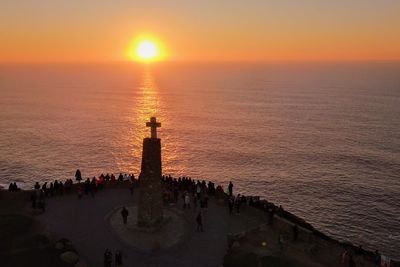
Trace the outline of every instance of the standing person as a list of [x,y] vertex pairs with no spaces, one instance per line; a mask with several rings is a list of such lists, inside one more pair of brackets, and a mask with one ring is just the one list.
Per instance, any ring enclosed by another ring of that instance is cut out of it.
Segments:
[[228,187],[228,194],[230,197],[233,196],[233,184],[230,180]]
[[83,190],[81,185],[79,185],[78,184],[77,189],[78,198],[81,199],[83,195]]
[[95,195],[96,190],[97,192],[97,184],[96,179],[94,176],[90,182],[90,192],[92,197],[96,196]]
[[346,266],[349,258],[349,255],[347,250],[346,248],[342,254],[341,258],[342,266]]
[[194,212],[196,212],[197,208],[197,203],[198,201],[197,196],[195,193],[193,199]]
[[274,210],[271,208],[269,208],[269,217],[268,224],[271,225],[273,221],[274,215]]
[[45,207],[46,203],[45,202],[44,197],[40,196],[39,199],[38,203],[38,207],[42,212],[43,214],[45,211]]
[[127,218],[129,214],[128,209],[127,211],[126,207],[123,207],[122,211],[121,212],[122,217],[123,219],[123,223],[126,224],[127,224]]
[[375,250],[374,257],[374,263],[377,265],[375,266],[379,266],[381,263],[381,256],[378,250]]
[[240,210],[241,200],[240,194],[239,193],[235,199],[236,210],[238,214],[240,214]]
[[44,193],[46,197],[48,194],[47,186],[47,182],[45,182],[42,186],[42,190]]
[[108,249],[106,249],[103,255],[103,257],[104,267],[108,267],[108,258],[107,260],[108,254]]
[[62,181],[60,181],[59,186],[59,190],[61,195],[65,194],[64,193],[64,186]]
[[199,180],[198,182],[197,180],[196,189],[197,198],[200,199],[201,188]]
[[104,254],[104,267],[111,267],[112,263],[112,254],[110,250],[108,249],[107,248]]
[[204,208],[207,209],[208,209],[208,202],[209,198],[208,195],[205,195],[204,198]]
[[128,182],[130,183],[129,187],[130,195],[133,196],[134,188],[133,189],[134,185],[133,182]]
[[278,240],[281,253],[283,251],[285,244],[285,240],[283,235],[280,231],[279,233]]
[[40,191],[38,204],[38,208],[42,211],[43,214],[45,211],[45,204],[46,206],[45,200],[45,196],[43,191]]
[[34,189],[39,190],[40,189],[40,185],[37,181],[34,186]]
[[81,173],[79,169],[77,169],[75,174],[75,178],[78,182],[79,184],[82,179]]
[[50,197],[51,196],[55,195],[54,194],[53,190],[54,192],[54,187],[53,182],[51,182],[49,188]]
[[229,208],[229,215],[232,215],[232,213],[234,205],[234,201],[233,197],[230,197],[229,200],[229,204],[228,202]]
[[85,195],[89,195],[88,194],[90,190],[90,180],[88,177],[87,179],[84,183],[84,189]]
[[115,265],[117,266],[121,266],[123,265],[122,260],[122,254],[120,250],[117,250],[115,254]]
[[179,194],[178,189],[175,185],[173,190],[174,196],[174,202],[177,203],[178,201]]
[[197,216],[196,218],[197,226],[197,231],[200,232],[200,231],[203,232],[203,228],[202,217],[201,211],[200,211]]
[[32,208],[36,209],[36,206],[37,196],[36,192],[32,192],[31,195],[30,199],[31,199]]
[[188,209],[192,208],[190,206],[190,198],[189,193],[186,192],[184,198],[184,208],[188,208]]

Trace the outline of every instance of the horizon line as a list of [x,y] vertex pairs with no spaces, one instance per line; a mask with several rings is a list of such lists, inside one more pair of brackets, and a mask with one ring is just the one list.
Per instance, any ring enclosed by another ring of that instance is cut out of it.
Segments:
[[400,58],[396,59],[327,59],[315,60],[311,59],[307,60],[242,60],[167,60],[148,62],[142,62],[127,60],[102,60],[98,61],[94,60],[90,61],[81,61],[77,60],[65,61],[56,61],[58,60],[50,61],[7,61],[1,62],[0,60],[0,65],[4,66],[5,65],[76,65],[80,64],[84,65],[93,64],[122,64],[145,65],[153,65],[177,63],[198,64],[227,64],[231,63],[238,64],[291,64],[312,63],[316,64],[321,63],[378,63],[400,63]]

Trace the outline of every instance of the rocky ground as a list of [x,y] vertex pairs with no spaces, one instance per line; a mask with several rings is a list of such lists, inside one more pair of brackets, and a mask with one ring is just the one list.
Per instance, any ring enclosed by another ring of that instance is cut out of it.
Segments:
[[60,259],[60,254],[62,251],[57,250],[54,246],[54,241],[43,228],[43,227],[36,219],[36,213],[29,208],[29,195],[23,192],[13,193],[5,191],[0,191],[0,260],[1,258],[0,266],[12,267],[27,266],[71,266]]

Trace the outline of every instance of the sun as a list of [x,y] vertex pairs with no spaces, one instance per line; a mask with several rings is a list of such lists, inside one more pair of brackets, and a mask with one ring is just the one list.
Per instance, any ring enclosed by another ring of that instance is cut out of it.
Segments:
[[161,61],[167,59],[167,52],[165,47],[163,43],[157,38],[153,35],[145,34],[141,34],[132,39],[126,51],[126,55],[128,59],[136,62],[145,63],[151,63]]
[[145,41],[141,41],[137,46],[136,50],[136,54],[138,58],[144,61],[150,61],[156,59],[158,55],[158,49],[155,43],[149,40],[143,40]]

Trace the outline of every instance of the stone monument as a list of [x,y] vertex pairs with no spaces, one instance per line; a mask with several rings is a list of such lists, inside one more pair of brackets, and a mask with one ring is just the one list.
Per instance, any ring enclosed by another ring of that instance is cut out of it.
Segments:
[[157,138],[157,127],[161,127],[161,123],[157,122],[155,117],[151,117],[149,122],[146,123],[146,127],[151,127],[151,138],[145,138],[143,141],[143,145],[141,169],[139,184],[139,195],[137,219],[137,224],[139,227],[154,228],[160,225],[163,219],[162,181],[161,180],[162,176],[161,153],[161,142],[159,138]]
[[184,217],[181,210],[170,206],[164,207],[163,202],[162,166],[161,161],[161,143],[159,138],[157,138],[157,128],[162,126],[153,116],[145,125],[151,128],[151,137],[143,139],[143,146],[141,170],[139,177],[138,202],[126,207],[132,216],[125,225],[121,219],[121,208],[116,209],[106,217],[108,222],[109,220],[112,229],[123,242],[136,250],[148,253],[163,249],[167,249],[181,242],[188,233],[192,226]]

